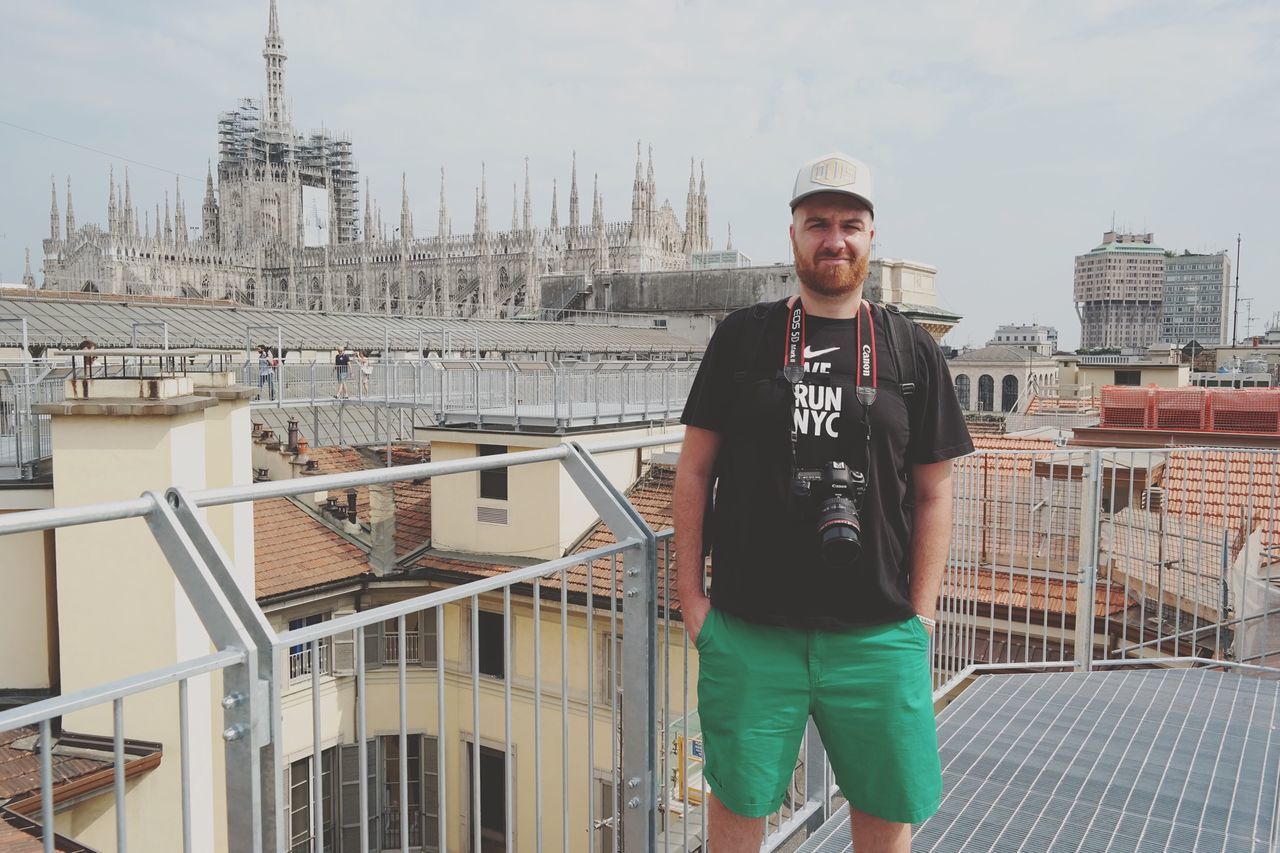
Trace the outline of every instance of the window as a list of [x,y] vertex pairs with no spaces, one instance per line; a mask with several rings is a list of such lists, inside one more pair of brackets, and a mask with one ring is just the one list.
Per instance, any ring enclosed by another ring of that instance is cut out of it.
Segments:
[[313,846],[312,755],[290,763],[288,770],[289,808],[289,853],[316,853],[336,850],[334,831],[335,805],[333,782],[334,748],[329,748],[321,753],[321,832],[324,846]]
[[[312,643],[294,645],[290,646],[288,661],[290,679],[296,679],[311,675],[312,668]],[[327,639],[319,641],[315,650],[319,660],[319,674],[324,675],[330,674],[330,649],[331,641]],[[319,623],[328,619],[327,614],[312,614],[308,616],[289,620],[288,627],[290,631]]]
[[479,673],[500,679],[505,677],[504,633],[503,614],[480,610],[478,626],[478,665]]
[[[503,468],[480,471],[480,497],[485,499],[498,500],[508,500],[508,468]],[[504,454],[508,452],[507,446],[498,445],[479,445],[478,448],[480,457]]]
[[[404,654],[405,662],[433,668],[437,662],[437,609],[407,613],[405,619]],[[365,627],[364,653],[366,669],[377,669],[384,665],[398,665],[401,655],[398,620],[393,618],[380,623]]]
[[983,374],[978,381],[977,410],[983,412],[989,412],[993,410],[994,404],[994,382],[993,377],[987,374]]
[[[506,789],[506,755],[500,750],[483,746],[479,747],[479,764],[480,798],[478,810],[474,797],[474,788],[470,781],[476,771],[475,744],[468,743],[468,818],[467,849],[477,853],[502,853],[506,848],[506,802],[508,793]],[[477,816],[479,820],[481,851],[474,851],[474,839]]]
[[1019,394],[1019,382],[1016,376],[1012,375],[1006,375],[1002,380],[1002,398],[1001,411],[1006,412],[1011,412],[1016,406]]
[[962,374],[955,378],[955,388],[959,404],[962,409],[968,411],[970,408],[971,384],[969,376]]

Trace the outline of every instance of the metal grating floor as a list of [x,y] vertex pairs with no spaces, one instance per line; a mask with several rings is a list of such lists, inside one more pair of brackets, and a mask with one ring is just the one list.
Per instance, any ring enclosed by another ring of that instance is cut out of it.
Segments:
[[[1269,850],[1280,769],[1280,685],[1272,680],[1204,670],[1163,669],[1079,674],[988,675],[980,678],[938,717],[945,794],[938,813],[915,829],[913,853],[972,851],[1114,851],[1220,851],[1226,853]],[[844,853],[851,850],[848,812],[842,808],[797,853]]]

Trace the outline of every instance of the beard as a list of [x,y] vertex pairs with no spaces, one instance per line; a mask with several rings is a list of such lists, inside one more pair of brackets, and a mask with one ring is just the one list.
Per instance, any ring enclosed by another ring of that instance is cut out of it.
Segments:
[[823,254],[810,258],[802,256],[798,251],[794,251],[795,265],[798,277],[806,287],[824,296],[842,296],[854,291],[864,283],[868,273],[869,259],[868,255],[863,255],[850,264],[821,266],[819,262],[824,259],[844,256],[840,255]]

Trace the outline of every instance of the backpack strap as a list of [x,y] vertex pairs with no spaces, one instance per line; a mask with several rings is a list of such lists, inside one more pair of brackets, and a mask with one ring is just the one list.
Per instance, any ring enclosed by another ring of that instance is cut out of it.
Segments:
[[907,405],[909,416],[909,426],[914,426],[918,421],[921,397],[917,393],[916,353],[914,343],[914,322],[901,313],[897,306],[886,303],[879,304],[886,312],[888,343],[902,395]]
[[776,301],[758,303],[752,307],[751,313],[743,327],[739,340],[739,349],[736,364],[738,368],[733,374],[733,381],[737,384],[745,383],[750,373],[749,368],[756,360],[765,343],[769,320],[774,311],[778,310],[787,304],[787,299]]

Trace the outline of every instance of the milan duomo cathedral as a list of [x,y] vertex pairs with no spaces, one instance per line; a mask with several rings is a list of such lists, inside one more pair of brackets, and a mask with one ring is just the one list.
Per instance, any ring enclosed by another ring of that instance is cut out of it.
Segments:
[[588,277],[597,270],[651,271],[687,268],[693,253],[711,249],[704,175],[697,180],[691,163],[684,229],[668,203],[657,205],[651,151],[646,169],[638,145],[630,221],[605,222],[597,181],[589,224],[582,223],[575,156],[565,225],[560,224],[554,183],[549,226],[534,225],[527,158],[521,211],[514,190],[510,230],[490,229],[486,181],[477,188],[472,233],[453,234],[442,174],[436,236],[417,236],[404,183],[399,223],[389,235],[379,207],[365,194],[361,223],[359,181],[349,140],[322,133],[295,134],[283,89],[286,54],[278,25],[276,2],[271,0],[264,55],[267,82],[264,112],[256,99],[246,99],[219,116],[216,185],[212,167],[207,175],[198,235],[191,238],[180,188],[151,214],[134,205],[127,170],[121,188],[111,171],[106,226],[76,223],[69,178],[66,189],[65,234],[54,183],[49,238],[44,241],[44,289],[228,300],[261,307],[437,316],[518,316],[538,308],[560,309],[567,306],[541,304],[539,277],[549,273],[576,273]]

